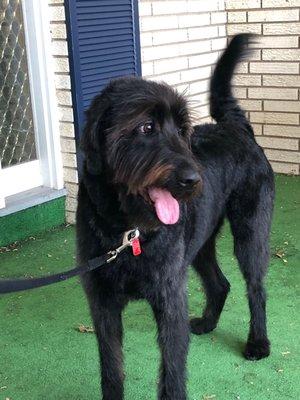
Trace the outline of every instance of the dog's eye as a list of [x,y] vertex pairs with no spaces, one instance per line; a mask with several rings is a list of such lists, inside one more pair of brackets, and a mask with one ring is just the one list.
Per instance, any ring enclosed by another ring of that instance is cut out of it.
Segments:
[[148,134],[152,133],[154,128],[154,124],[151,122],[147,122],[143,124],[138,127],[138,132],[144,134]]
[[181,135],[183,134],[183,129],[182,128],[178,128],[177,131],[178,134]]

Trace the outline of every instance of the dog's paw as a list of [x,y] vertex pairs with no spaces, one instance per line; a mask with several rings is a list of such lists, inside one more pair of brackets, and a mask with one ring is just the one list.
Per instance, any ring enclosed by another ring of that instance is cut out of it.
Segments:
[[204,318],[195,318],[190,320],[190,328],[192,333],[198,335],[208,333],[215,329],[216,325],[216,322],[211,320],[212,319]]
[[246,345],[246,347],[243,354],[246,359],[252,361],[259,360],[263,358],[268,357],[270,353],[270,342],[266,339],[260,339],[262,340],[252,341],[248,341]]

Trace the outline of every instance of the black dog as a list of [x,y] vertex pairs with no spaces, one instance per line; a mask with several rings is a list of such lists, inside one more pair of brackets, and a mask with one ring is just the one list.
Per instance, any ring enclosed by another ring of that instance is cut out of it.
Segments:
[[[82,280],[89,300],[98,341],[102,371],[103,400],[123,400],[122,339],[122,311],[130,299],[146,299],[152,307],[158,328],[158,340],[161,351],[161,370],[158,396],[160,400],[186,400],[186,362],[189,340],[189,330],[198,335],[213,330],[216,326],[230,286],[220,269],[216,260],[215,245],[216,236],[226,216],[229,220],[234,238],[236,256],[246,281],[251,315],[250,331],[244,355],[247,359],[256,360],[269,355],[269,343],[266,330],[265,295],[263,280],[267,267],[269,254],[268,245],[274,194],[273,175],[271,168],[262,150],[256,143],[252,128],[231,93],[230,82],[237,63],[247,51],[249,35],[238,35],[233,39],[217,65],[211,81],[211,115],[218,123],[192,127],[186,100],[169,86],[136,78],[124,78],[113,81],[94,100],[88,112],[82,144],[86,159],[78,197],[77,228],[78,262],[82,263],[119,246],[125,231],[138,227],[141,232],[142,254],[136,257],[127,249],[103,269],[83,275]],[[186,271],[191,263],[203,281],[207,298],[207,304],[202,317],[188,321],[186,286]]]

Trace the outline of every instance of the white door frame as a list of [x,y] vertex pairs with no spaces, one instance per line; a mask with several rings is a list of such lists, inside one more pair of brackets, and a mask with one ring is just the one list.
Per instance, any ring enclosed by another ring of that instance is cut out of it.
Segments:
[[55,78],[53,62],[51,51],[51,35],[50,30],[49,7],[47,1],[33,0],[22,0],[23,15],[26,47],[31,99],[33,118],[36,142],[36,147],[38,160],[3,169],[0,168],[0,185],[4,188],[0,194],[0,208],[5,205],[5,197],[39,186],[44,186],[56,189],[62,189],[64,184],[60,141],[59,132],[59,118],[55,88]]

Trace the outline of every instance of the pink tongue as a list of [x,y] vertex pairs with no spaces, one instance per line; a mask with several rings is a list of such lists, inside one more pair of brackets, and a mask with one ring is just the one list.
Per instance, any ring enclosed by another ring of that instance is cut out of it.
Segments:
[[179,205],[177,200],[173,197],[169,191],[163,189],[157,188],[150,188],[149,191],[149,195],[151,199],[155,204],[156,213],[159,220],[165,224],[174,224],[178,221],[179,217]]

